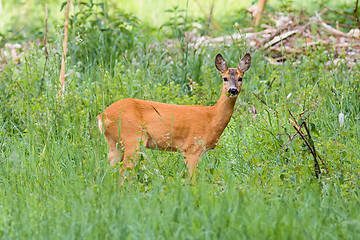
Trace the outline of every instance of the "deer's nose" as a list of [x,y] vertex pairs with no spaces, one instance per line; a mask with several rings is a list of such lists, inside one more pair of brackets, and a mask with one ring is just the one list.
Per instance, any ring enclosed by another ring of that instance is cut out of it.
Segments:
[[228,90],[228,94],[229,93],[233,95],[236,95],[240,92],[235,88],[231,88]]

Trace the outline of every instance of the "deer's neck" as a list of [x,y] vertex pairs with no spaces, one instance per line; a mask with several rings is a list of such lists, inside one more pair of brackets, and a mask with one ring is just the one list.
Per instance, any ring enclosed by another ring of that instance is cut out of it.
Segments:
[[229,122],[233,113],[235,103],[237,98],[231,98],[227,96],[226,95],[226,91],[223,90],[221,94],[220,98],[217,103],[213,106],[213,110],[214,116],[213,121],[215,129],[221,130],[220,134],[221,136],[221,134]]

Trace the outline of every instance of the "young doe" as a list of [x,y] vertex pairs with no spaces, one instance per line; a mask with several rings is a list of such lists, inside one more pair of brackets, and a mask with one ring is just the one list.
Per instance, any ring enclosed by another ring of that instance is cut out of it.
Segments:
[[[133,168],[141,144],[147,148],[168,151],[179,151],[183,154],[185,163],[189,166],[190,177],[195,179],[196,167],[200,157],[208,150],[215,148],[220,137],[231,118],[237,97],[242,87],[242,79],[244,74],[249,68],[251,64],[251,58],[248,52],[241,60],[237,68],[228,68],[227,64],[222,55],[218,54],[215,59],[215,66],[221,73],[223,80],[223,86],[220,98],[214,106],[188,105],[177,105],[129,98],[118,101],[112,104],[102,113],[97,116],[99,129],[104,134],[109,146],[109,160],[111,165],[117,164],[119,160],[124,161],[124,169]],[[124,174],[123,168],[121,173]]]

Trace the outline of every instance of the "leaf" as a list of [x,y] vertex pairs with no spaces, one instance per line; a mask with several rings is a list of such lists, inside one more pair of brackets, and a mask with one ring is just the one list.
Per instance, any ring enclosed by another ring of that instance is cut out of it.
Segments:
[[308,142],[311,147],[315,146],[314,145],[314,141],[311,139],[310,138]]
[[315,124],[314,123],[310,123],[310,131],[316,134],[316,135],[320,135],[319,131],[317,130]]
[[305,120],[305,119],[301,117],[298,121],[298,124],[301,129],[301,126]]
[[65,1],[61,4],[60,13],[66,5],[67,3],[67,1]]
[[81,1],[82,2],[78,3],[86,6],[90,8],[91,6],[90,7],[89,3]]
[[100,3],[99,2],[98,7],[99,5],[104,13],[105,11],[104,3]]

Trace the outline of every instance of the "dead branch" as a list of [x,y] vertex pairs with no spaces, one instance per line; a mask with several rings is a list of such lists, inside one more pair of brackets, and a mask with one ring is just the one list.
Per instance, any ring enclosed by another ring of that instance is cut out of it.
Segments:
[[286,33],[282,34],[281,34],[273,38],[274,39],[267,43],[266,43],[264,47],[265,49],[281,41],[282,41],[287,38],[298,32],[298,30],[292,30]]
[[67,0],[67,4],[65,14],[64,34],[63,47],[62,62],[61,64],[60,79],[59,78],[61,87],[59,91],[59,97],[61,96],[65,89],[65,66],[67,49],[68,31],[69,16],[69,12],[71,1],[69,0]]
[[317,20],[321,26],[325,29],[332,35],[339,37],[352,38],[359,39],[359,35],[358,37],[353,31],[351,31],[348,33],[347,34],[333,28],[324,22],[321,18],[319,14],[315,11],[315,12],[317,19]]
[[356,47],[360,47],[360,43],[338,43],[340,44],[335,44],[334,47],[337,48],[341,48]]
[[273,39],[275,37],[281,33],[286,29],[290,27],[295,24],[287,23],[289,24],[286,24],[280,28],[278,29],[270,35],[271,36],[267,38],[260,42],[257,47],[260,48],[260,46],[261,46],[267,43]]
[[345,24],[341,24],[337,22],[336,23],[328,21],[323,21],[327,24],[334,25],[342,27],[351,28],[358,28],[358,26],[349,25]]

